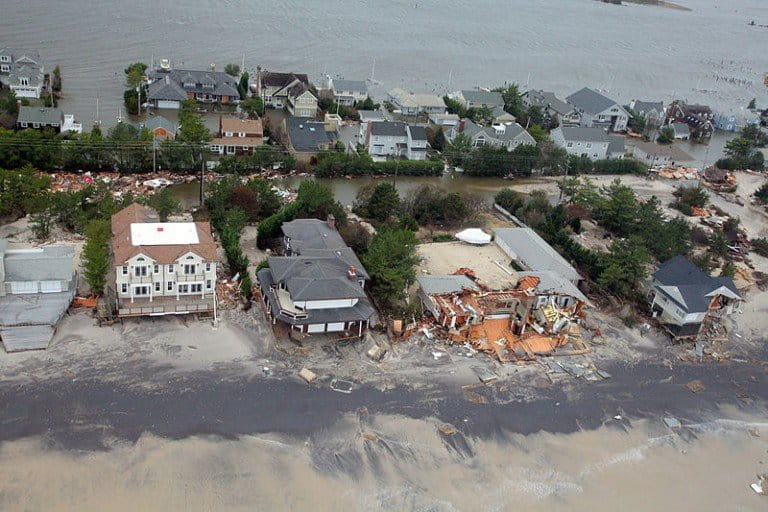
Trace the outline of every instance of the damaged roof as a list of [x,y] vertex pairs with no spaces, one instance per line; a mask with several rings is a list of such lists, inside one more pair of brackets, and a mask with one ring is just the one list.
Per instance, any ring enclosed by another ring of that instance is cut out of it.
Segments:
[[[580,281],[583,277],[560,254],[545,241],[531,228],[501,228],[495,230],[495,239],[514,253],[514,257],[530,269],[536,271],[552,271],[571,281]],[[512,258],[512,254],[507,254]]]
[[470,279],[464,275],[427,275],[423,276],[418,276],[416,279],[423,292],[428,295],[440,295],[450,293],[455,293],[467,289],[475,291],[479,291],[479,287]]
[[590,300],[570,281],[566,279],[558,273],[550,271],[533,271],[529,272],[518,272],[520,279],[518,286],[527,279],[533,278],[537,278],[538,280],[534,287],[536,293],[546,295],[551,294],[571,296],[581,301],[590,307],[594,307]]
[[683,256],[679,255],[666,262],[653,274],[653,278],[656,282],[656,288],[668,296],[688,313],[706,312],[713,297],[717,295],[723,295],[735,300],[742,300],[733,280],[727,277],[715,277],[709,276]]

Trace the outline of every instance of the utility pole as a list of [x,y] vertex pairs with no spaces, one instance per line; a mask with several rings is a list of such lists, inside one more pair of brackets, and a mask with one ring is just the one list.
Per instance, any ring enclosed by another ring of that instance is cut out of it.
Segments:
[[200,187],[200,206],[204,205],[204,191],[205,169],[206,166],[204,150],[201,144],[201,164]]

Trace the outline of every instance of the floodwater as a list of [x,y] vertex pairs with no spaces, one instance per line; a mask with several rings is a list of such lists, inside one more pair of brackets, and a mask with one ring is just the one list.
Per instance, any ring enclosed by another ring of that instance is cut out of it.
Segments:
[[349,414],[332,427],[305,438],[288,438],[275,435],[245,436],[231,441],[208,435],[173,441],[146,434],[133,443],[114,441],[105,451],[77,452],[63,450],[43,438],[31,438],[0,444],[3,481],[0,499],[1,510],[114,511],[153,510],[173,511],[256,510],[369,511],[535,511],[564,510],[616,511],[679,510],[716,511],[729,510],[764,511],[767,498],[756,494],[748,487],[767,468],[768,424],[746,418],[742,421],[716,421],[688,426],[681,431],[672,431],[658,422],[642,422],[624,429],[618,421],[595,430],[564,434],[512,435],[506,440],[466,438],[459,430],[449,436],[438,431],[438,422],[393,416],[368,417]]
[[768,30],[747,23],[768,24],[768,3],[763,0],[718,1],[712,0],[678,0],[691,11],[636,5],[616,6],[590,0],[490,0],[479,3],[456,0],[344,0],[328,2],[293,0],[272,3],[262,0],[183,0],[171,2],[105,0],[96,4],[86,0],[4,0],[0,25],[0,44],[38,49],[50,70],[58,63],[62,68],[65,97],[60,106],[89,125],[96,117],[96,103],[99,99],[99,119],[107,126],[113,125],[122,99],[124,66],[130,62],[169,58],[176,67],[205,68],[214,62],[220,70],[227,62],[245,62],[245,69],[252,72],[259,65],[266,69],[305,72],[317,83],[325,73],[350,79],[369,79],[375,65],[373,93],[381,98],[386,90],[395,86],[439,92],[513,81],[567,95],[585,85],[601,89],[623,102],[635,98],[670,101],[674,97],[708,103],[720,110],[740,112],[754,96],[764,105],[768,100],[768,91],[761,82],[768,67]]

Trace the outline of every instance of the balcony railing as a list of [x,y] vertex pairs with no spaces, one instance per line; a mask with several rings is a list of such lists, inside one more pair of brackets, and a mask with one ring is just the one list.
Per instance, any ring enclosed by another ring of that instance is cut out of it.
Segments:
[[205,275],[202,273],[198,274],[180,274],[176,276],[177,282],[187,282],[196,281],[201,282],[205,280]]

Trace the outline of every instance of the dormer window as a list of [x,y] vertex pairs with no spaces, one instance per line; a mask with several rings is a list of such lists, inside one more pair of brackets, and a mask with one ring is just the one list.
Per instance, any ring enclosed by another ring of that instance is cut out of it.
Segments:
[[194,88],[195,86],[195,84],[193,83],[186,82],[182,85],[186,88]]
[[246,136],[246,133],[244,132],[238,132],[238,137],[241,137],[242,138]]
[[233,136],[233,132],[225,132],[225,137],[231,137]]
[[10,66],[7,64],[0,64],[0,72],[4,72],[6,73],[10,72]]
[[27,86],[29,85],[29,78],[27,77],[19,77],[19,81],[20,85]]
[[0,62],[11,62],[11,57],[8,55],[0,55]]

